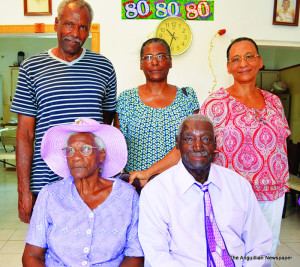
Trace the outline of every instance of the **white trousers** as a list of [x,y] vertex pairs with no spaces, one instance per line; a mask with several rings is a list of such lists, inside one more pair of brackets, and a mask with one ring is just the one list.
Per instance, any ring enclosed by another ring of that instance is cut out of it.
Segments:
[[[285,195],[283,195],[283,196],[273,201],[259,201],[259,204],[266,219],[271,229],[273,236],[273,242],[271,252],[271,256],[276,256],[276,252],[277,246],[279,243],[279,239],[281,226],[282,216],[284,204]],[[272,267],[273,265],[273,261],[272,261]]]

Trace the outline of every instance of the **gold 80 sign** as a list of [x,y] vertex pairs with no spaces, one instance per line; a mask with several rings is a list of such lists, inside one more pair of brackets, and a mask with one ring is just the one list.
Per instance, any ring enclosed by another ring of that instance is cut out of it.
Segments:
[[179,17],[169,17],[160,22],[160,23],[157,28],[155,33],[156,37],[163,39],[169,44],[171,50],[171,54],[174,55],[178,55],[186,51],[189,47],[192,41],[192,32],[189,25],[188,25],[186,21]]

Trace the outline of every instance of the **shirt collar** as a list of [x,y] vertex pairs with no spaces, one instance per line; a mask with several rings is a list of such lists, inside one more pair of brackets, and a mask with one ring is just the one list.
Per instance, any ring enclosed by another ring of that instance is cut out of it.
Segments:
[[[176,173],[178,185],[179,185],[179,191],[182,195],[191,188],[194,184],[198,184],[201,185],[201,184],[197,182],[194,178],[187,170],[183,164],[181,158],[179,162],[177,165]],[[222,188],[222,183],[219,175],[216,169],[215,164],[212,163],[211,165],[209,174],[208,179],[204,184],[205,185],[210,183],[217,187],[221,192]]]
[[69,66],[71,66],[78,62],[83,58],[86,53],[86,49],[85,48],[81,48],[83,49],[81,55],[76,59],[70,62],[66,61],[55,56],[52,52],[52,50],[55,48],[52,48],[48,50],[48,52],[49,56],[56,60]]

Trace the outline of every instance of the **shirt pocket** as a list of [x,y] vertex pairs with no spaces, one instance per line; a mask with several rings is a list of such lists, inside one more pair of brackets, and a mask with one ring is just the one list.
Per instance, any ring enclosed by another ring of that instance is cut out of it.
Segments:
[[222,235],[225,240],[230,240],[231,243],[236,245],[238,243],[242,243],[241,238],[243,233],[245,221],[245,216],[244,212],[240,211],[227,211],[225,210],[217,213],[219,214],[216,219],[216,220],[218,227],[221,232]]

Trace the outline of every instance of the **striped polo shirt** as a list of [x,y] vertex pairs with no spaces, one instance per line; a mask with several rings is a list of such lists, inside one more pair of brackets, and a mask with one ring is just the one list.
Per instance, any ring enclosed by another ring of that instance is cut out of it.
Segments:
[[17,86],[12,105],[10,111],[16,113],[25,115],[35,117],[36,121],[35,136],[35,147],[33,163],[31,173],[31,189],[33,193],[38,193],[44,185],[56,181],[59,177],[50,170],[42,159],[40,153],[40,147],[42,138],[45,132],[51,127],[62,124],[72,123],[76,118],[83,117],[93,118],[102,124],[103,118],[103,111],[111,112],[115,112],[116,108],[116,77],[114,67],[108,59],[101,55],[88,50],[83,49],[81,56],[72,62],[67,62],[54,56],[50,50],[40,53],[27,59],[21,64],[19,74]]

